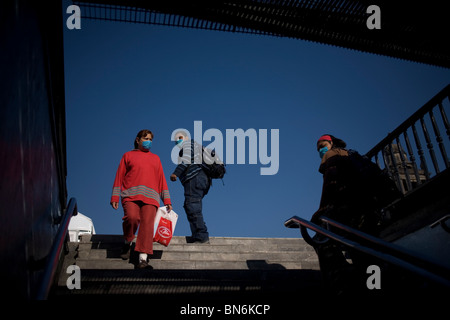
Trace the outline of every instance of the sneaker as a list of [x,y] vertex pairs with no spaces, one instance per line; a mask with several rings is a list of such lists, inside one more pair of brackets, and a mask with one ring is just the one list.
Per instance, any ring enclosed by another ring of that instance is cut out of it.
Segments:
[[125,243],[122,248],[120,256],[123,260],[128,260],[130,257],[131,245]]

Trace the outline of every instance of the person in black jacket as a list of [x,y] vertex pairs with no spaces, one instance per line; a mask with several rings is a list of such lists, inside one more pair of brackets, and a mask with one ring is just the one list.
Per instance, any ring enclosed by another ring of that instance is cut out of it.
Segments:
[[[326,228],[329,228],[321,222],[320,217],[325,216],[343,224],[373,235],[377,235],[380,218],[380,210],[399,194],[393,181],[383,175],[381,169],[375,164],[355,151],[346,149],[346,142],[329,134],[324,134],[317,140],[317,150],[321,159],[319,170],[323,175],[323,185],[319,209],[314,214],[311,221]],[[360,256],[357,252],[353,252],[351,256],[354,264],[349,264],[344,254],[344,249],[337,242],[325,241],[320,234],[316,234],[315,239],[317,243],[315,249],[318,255],[321,270],[326,285],[330,287],[336,293],[347,293],[357,288],[364,287],[364,267],[357,268],[358,263],[365,266],[365,258]],[[358,272],[362,272],[363,277],[354,275]],[[332,228],[332,232],[340,232]]]
[[323,184],[319,210],[313,216],[312,221],[317,223],[320,216],[324,215],[349,226],[371,234],[376,234],[380,218],[380,210],[401,195],[393,181],[384,174],[378,166],[354,150],[347,150],[345,141],[328,134],[320,137],[317,143],[317,149],[321,158],[319,172],[323,174]]

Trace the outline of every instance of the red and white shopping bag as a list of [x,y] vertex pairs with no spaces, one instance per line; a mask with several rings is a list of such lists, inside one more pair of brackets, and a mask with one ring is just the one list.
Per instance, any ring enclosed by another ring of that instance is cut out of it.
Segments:
[[161,244],[165,246],[168,246],[172,238],[175,228],[178,217],[178,215],[172,210],[168,213],[165,206],[159,208],[156,215],[155,219],[154,230],[154,234],[153,241]]

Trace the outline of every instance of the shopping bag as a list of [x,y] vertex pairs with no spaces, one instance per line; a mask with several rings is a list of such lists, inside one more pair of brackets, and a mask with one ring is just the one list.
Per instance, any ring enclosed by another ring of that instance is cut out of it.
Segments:
[[161,244],[165,246],[168,246],[172,238],[175,228],[178,216],[172,209],[168,214],[166,207],[160,207],[157,212],[155,219],[154,230],[154,234],[153,241]]
[[157,228],[153,241],[161,244],[165,246],[168,246],[172,237],[172,222],[169,220],[163,217],[161,217],[159,222]]

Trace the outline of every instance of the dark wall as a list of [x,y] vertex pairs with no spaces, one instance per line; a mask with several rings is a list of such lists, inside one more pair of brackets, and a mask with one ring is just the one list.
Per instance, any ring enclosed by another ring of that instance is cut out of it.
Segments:
[[46,1],[44,6],[40,1],[2,1],[0,5],[0,189],[0,276],[3,292],[8,292],[8,296],[15,297],[33,298],[41,278],[44,265],[59,225],[59,219],[66,205],[66,172],[63,45],[62,32],[63,27],[61,1]]

